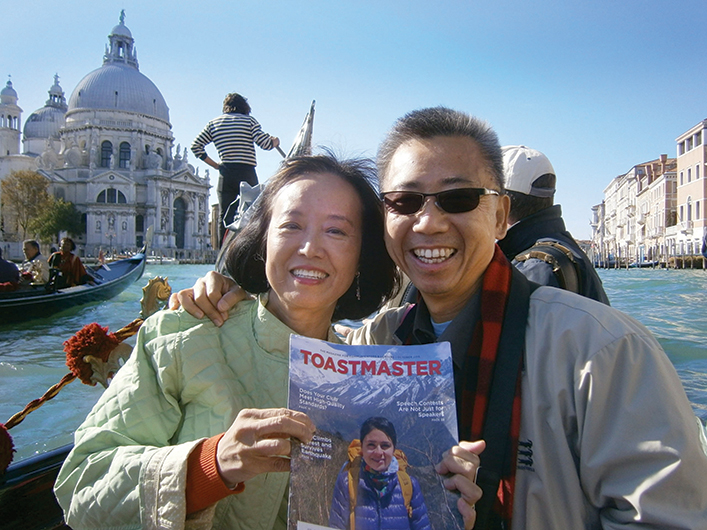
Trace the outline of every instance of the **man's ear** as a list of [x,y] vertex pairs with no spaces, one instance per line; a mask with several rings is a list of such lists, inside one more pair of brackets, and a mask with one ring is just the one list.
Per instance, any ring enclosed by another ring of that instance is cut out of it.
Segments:
[[496,213],[496,239],[500,240],[504,238],[507,233],[510,208],[510,197],[507,195],[503,195],[498,198]]

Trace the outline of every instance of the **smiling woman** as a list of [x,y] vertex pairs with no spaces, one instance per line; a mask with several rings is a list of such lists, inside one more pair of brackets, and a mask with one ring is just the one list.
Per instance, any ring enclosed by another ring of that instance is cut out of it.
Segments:
[[360,160],[340,161],[328,155],[289,159],[268,182],[250,222],[232,242],[226,267],[231,275],[259,298],[240,304],[221,328],[181,312],[163,311],[143,323],[133,354],[75,435],[75,445],[57,478],[55,491],[69,525],[75,528],[104,526],[183,527],[187,519],[200,521],[207,527],[238,527],[244,520],[259,528],[286,528],[287,513],[287,487],[291,438],[309,442],[315,429],[307,415],[286,409],[289,335],[293,333],[339,342],[330,325],[335,318],[359,318],[374,312],[397,286],[396,268],[384,249],[382,207],[371,185],[371,164]]
[[426,506],[418,481],[407,472],[407,459],[402,451],[396,450],[397,436],[394,424],[385,417],[370,417],[363,422],[360,429],[360,438],[351,442],[348,453],[349,459],[342,467],[335,484],[328,525],[329,527],[344,530],[383,528],[393,530],[429,530],[431,526]]

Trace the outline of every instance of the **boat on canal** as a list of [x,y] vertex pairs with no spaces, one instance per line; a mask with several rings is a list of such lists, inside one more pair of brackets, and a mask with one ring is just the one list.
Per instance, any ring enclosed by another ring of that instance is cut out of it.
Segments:
[[140,252],[131,257],[95,267],[86,267],[87,272],[92,278],[92,282],[87,284],[53,290],[48,288],[44,285],[34,285],[7,292],[0,292],[0,325],[27,321],[32,319],[50,316],[71,307],[82,305],[92,302],[107,300],[117,295],[142,276],[146,263],[146,249],[144,246]]

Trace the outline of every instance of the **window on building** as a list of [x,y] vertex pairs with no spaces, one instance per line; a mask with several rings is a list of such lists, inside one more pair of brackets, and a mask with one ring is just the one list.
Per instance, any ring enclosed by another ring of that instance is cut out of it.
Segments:
[[113,188],[109,188],[100,192],[97,197],[96,202],[101,203],[113,203],[126,204],[127,202],[125,195],[120,191]]
[[688,197],[687,202],[687,221],[691,221],[692,219],[692,202],[691,197]]
[[109,141],[104,141],[101,145],[101,160],[100,167],[110,167],[110,161],[113,151],[112,143]]
[[680,185],[683,185],[684,183],[684,172],[681,171],[680,174]]
[[119,154],[119,167],[126,169],[130,167],[131,149],[130,144],[126,142],[122,142],[120,145]]
[[694,138],[694,142],[695,146],[698,146],[702,144],[702,135],[701,131],[699,131],[695,134]]
[[691,182],[691,168],[688,168],[687,173],[687,181],[688,183]]
[[144,219],[143,215],[137,215],[135,218],[135,231],[139,233],[140,232],[144,232]]
[[695,178],[697,181],[700,177],[700,165],[696,165],[695,168]]
[[681,205],[679,209],[679,222],[682,222],[684,218],[684,206]]
[[701,219],[700,214],[700,202],[698,201],[696,201],[695,206],[695,220],[699,220]]
[[686,151],[690,151],[693,147],[693,141],[692,137],[690,137],[686,139]]

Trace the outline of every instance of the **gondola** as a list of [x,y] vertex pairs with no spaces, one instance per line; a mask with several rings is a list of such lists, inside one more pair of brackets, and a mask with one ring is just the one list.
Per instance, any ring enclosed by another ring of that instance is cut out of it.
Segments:
[[144,272],[146,261],[145,247],[141,252],[131,257],[106,264],[93,268],[87,268],[87,272],[93,279],[92,283],[54,290],[48,289],[43,285],[26,287],[10,292],[0,292],[0,325],[21,322],[37,318],[50,316],[68,308],[92,302],[106,300],[114,297],[140,278]]

